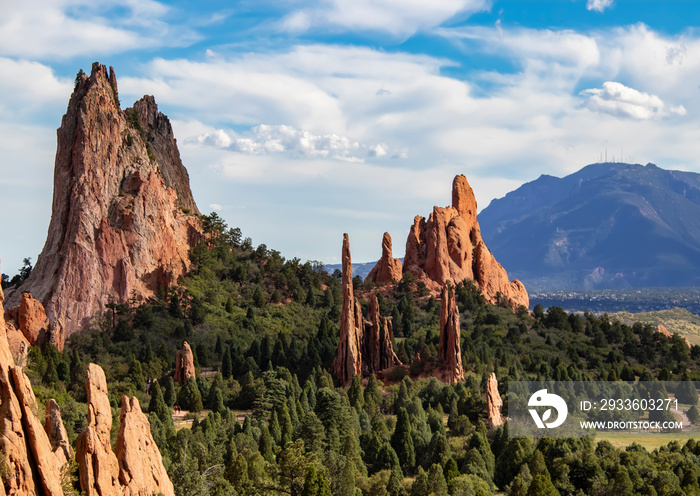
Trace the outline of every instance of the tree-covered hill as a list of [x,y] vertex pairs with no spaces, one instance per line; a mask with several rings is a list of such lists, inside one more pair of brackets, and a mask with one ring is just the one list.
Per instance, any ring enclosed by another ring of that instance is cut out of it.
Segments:
[[[341,300],[339,274],[328,275],[320,264],[284,259],[279,252],[257,245],[214,215],[204,217],[208,237],[192,250],[193,271],[175,287],[163,288],[157,298],[141,304],[110,305],[87,333],[74,334],[62,354],[50,346],[31,350],[27,370],[40,402],[54,396],[61,406],[71,441],[85,426],[85,367],[90,361],[100,364],[106,372],[111,403],[115,409],[122,394],[136,395],[149,415],[152,431],[178,495],[340,494],[345,495],[489,495],[501,490],[513,495],[567,494],[700,494],[700,447],[692,440],[683,446],[674,443],[651,454],[635,445],[623,450],[589,440],[508,440],[506,428],[486,429],[485,384],[489,373],[495,372],[503,395],[509,380],[700,380],[700,346],[689,349],[681,337],[666,338],[644,324],[625,325],[604,315],[569,315],[559,307],[512,310],[488,304],[468,280],[456,286],[466,381],[448,386],[428,376],[436,364],[440,303],[409,277],[379,293],[380,313],[394,318],[394,350],[407,366],[386,371],[382,377],[355,378],[349,389],[340,388],[328,371],[336,351]],[[199,376],[180,387],[172,381],[175,353],[185,340],[191,343]],[[191,427],[176,429],[171,416],[174,404],[190,412]],[[356,294],[367,313],[367,297],[378,289],[354,279]]]

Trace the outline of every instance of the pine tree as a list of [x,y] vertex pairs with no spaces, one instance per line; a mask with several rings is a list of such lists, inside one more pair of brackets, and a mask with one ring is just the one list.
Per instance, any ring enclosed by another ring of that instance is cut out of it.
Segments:
[[264,459],[270,463],[274,463],[275,458],[273,453],[272,446],[273,441],[270,432],[266,423],[263,423],[261,429],[261,434],[259,440],[259,450]]
[[431,466],[428,472],[427,479],[427,485],[430,491],[430,494],[434,494],[436,496],[448,496],[448,490],[447,483],[444,476],[442,467],[438,464],[434,462]]
[[224,379],[228,379],[232,376],[233,370],[230,347],[226,346],[223,352],[221,371],[221,373]]
[[158,381],[161,385],[163,390],[163,397],[165,402],[168,407],[172,408],[176,401],[174,382],[171,376],[168,376]]
[[364,405],[364,400],[361,381],[361,377],[358,375],[354,375],[352,379],[351,385],[347,393],[350,404],[352,406],[359,410],[361,410]]
[[301,496],[332,496],[329,484],[324,477],[317,472],[315,465],[312,464],[308,467],[302,492],[301,491]]
[[411,487],[410,496],[424,496],[430,493],[428,486],[428,477],[426,473],[420,465],[417,470],[416,477]]
[[181,408],[194,412],[202,411],[203,407],[202,398],[194,377],[190,377],[180,391],[178,398],[178,403]]
[[410,420],[406,409],[402,407],[398,411],[396,427],[391,438],[391,444],[397,455],[402,469],[406,472],[411,473],[415,464],[415,454],[413,441],[412,437]]
[[172,424],[172,412],[165,402],[161,388],[157,382],[154,382],[150,388],[150,400],[148,410],[149,413],[155,413],[159,419],[164,424]]
[[546,474],[538,474],[533,476],[533,479],[527,491],[527,496],[560,496],[560,494],[551,481],[550,477]]

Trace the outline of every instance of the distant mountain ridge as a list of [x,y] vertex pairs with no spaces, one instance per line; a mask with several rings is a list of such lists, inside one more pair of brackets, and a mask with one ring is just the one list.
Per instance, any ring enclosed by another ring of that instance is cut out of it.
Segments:
[[578,289],[700,285],[700,174],[662,169],[653,164],[596,163],[563,178],[544,175],[495,200],[479,214],[482,235],[494,255],[513,276],[521,280],[531,289]]

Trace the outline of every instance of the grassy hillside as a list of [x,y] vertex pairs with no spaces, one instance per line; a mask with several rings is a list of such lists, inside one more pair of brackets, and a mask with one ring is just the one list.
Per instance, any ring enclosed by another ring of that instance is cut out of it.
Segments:
[[681,308],[671,308],[673,309],[657,311],[637,313],[621,312],[611,314],[611,318],[620,320],[621,323],[632,326],[635,322],[648,323],[655,326],[660,324],[665,326],[672,333],[679,333],[682,337],[687,337],[690,343],[694,345],[700,345],[700,316],[693,314],[686,310]]

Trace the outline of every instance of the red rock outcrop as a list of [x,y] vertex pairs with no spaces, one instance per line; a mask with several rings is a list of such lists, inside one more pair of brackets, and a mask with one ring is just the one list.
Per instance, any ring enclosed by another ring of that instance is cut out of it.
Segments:
[[403,266],[400,259],[394,259],[392,253],[392,239],[388,232],[384,232],[382,243],[382,255],[380,259],[365,279],[365,282],[370,282],[378,284],[388,284],[402,279]]
[[387,368],[401,364],[393,350],[393,335],[391,318],[384,318],[379,315],[379,307],[376,295],[370,296],[370,320],[366,321],[363,317],[360,303],[355,299],[352,278],[352,267],[348,235],[344,233],[342,252],[342,275],[343,303],[341,315],[340,336],[337,354],[332,365],[332,370],[341,383],[346,385],[351,382],[353,376],[378,372]]
[[487,382],[486,393],[487,413],[488,427],[493,428],[498,427],[504,424],[505,420],[500,412],[503,404],[498,388],[498,384],[495,373],[491,373]]
[[[23,373],[20,367],[15,366],[6,335],[6,329],[3,312],[0,312],[0,463],[3,467],[5,475],[0,485],[1,493],[13,496],[49,495],[54,496],[63,495],[60,473],[61,462],[54,455],[47,435],[36,416],[37,407],[35,398],[28,379]],[[5,297],[0,288],[0,304]]]
[[98,365],[90,363],[87,368],[88,426],[78,437],[76,443],[76,460],[78,464],[81,490],[88,496],[109,496],[121,494],[121,487],[119,481],[119,463],[111,447],[110,434],[112,423],[112,415],[104,372]]
[[174,494],[174,487],[167,474],[159,451],[152,436],[148,419],[142,412],[137,398],[123,396],[120,418],[120,428],[115,449],[120,468],[120,481],[123,487],[123,496],[149,496],[155,494],[170,496]]
[[332,365],[332,369],[336,376],[342,384],[349,384],[353,376],[362,374],[362,354],[361,354],[364,330],[362,325],[363,319],[360,304],[355,300],[352,279],[352,266],[348,235],[344,233],[342,249],[342,273],[341,280],[343,295],[343,302],[341,314],[340,333],[337,354]]
[[189,344],[185,341],[181,349],[176,352],[176,369],[173,380],[179,384],[184,385],[190,377],[195,377],[194,355]]
[[118,103],[116,80],[113,69],[94,63],[89,77],[84,75],[78,80],[57,134],[57,149],[54,174],[54,191],[51,220],[45,245],[30,276],[23,285],[8,296],[8,305],[18,305],[22,291],[29,291],[44,304],[49,321],[61,325],[54,329],[68,336],[80,330],[110,302],[125,303],[133,296],[142,299],[154,295],[158,288],[173,284],[189,267],[189,248],[201,238],[201,224],[195,215],[197,210],[189,188],[187,172],[181,164],[169,122],[157,109],[152,97],[146,97],[135,104],[134,109],[121,110]]
[[[661,334],[669,338],[673,338],[673,333],[672,333],[662,324],[658,324],[656,328],[656,332]],[[683,337],[686,345],[689,349],[693,348],[687,337]]]
[[444,371],[444,379],[450,383],[454,383],[464,380],[464,372],[462,363],[461,346],[461,336],[459,314],[456,303],[453,286],[445,285],[442,291],[442,302],[440,322],[440,329],[438,353],[438,360],[443,363]]
[[46,315],[43,305],[30,294],[25,292],[21,296],[21,301],[18,311],[18,320],[19,328],[32,346],[42,346],[47,341],[47,337],[49,325],[49,320]]
[[78,463],[81,489],[88,496],[149,496],[155,494],[174,496],[173,486],[165,471],[160,453],[151,435],[149,421],[141,411],[138,401],[135,397],[122,397],[121,421],[115,452],[111,449],[110,436],[112,417],[105,377],[103,370],[95,364],[89,364],[87,370],[88,412],[88,427],[77,439],[76,459]]
[[368,371],[376,372],[402,364],[393,350],[393,329],[391,317],[380,317],[378,300],[376,294],[371,294],[369,302],[369,316],[370,320],[365,324],[363,360],[367,367]]
[[514,308],[520,305],[529,306],[529,299],[523,284],[517,280],[509,281],[506,272],[486,247],[482,240],[476,214],[477,206],[473,191],[463,175],[457,175],[452,184],[452,207],[435,207],[426,222],[424,217],[416,216],[407,239],[403,271],[411,273],[417,280],[422,281],[434,292],[439,291],[441,287],[448,283],[456,284],[466,279],[475,281],[489,303],[496,303],[499,293]]
[[70,462],[73,459],[74,451],[69,441],[67,433],[63,423],[59,406],[54,399],[50,399],[47,403],[46,408],[44,428],[47,434],[51,446],[59,464],[63,465]]

